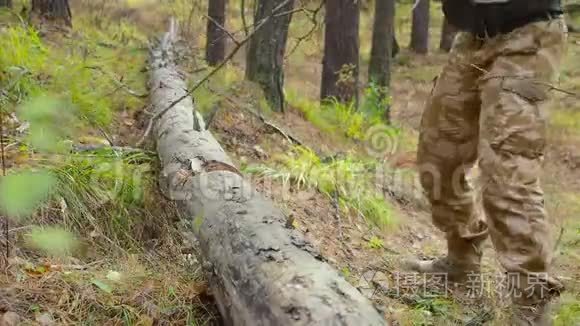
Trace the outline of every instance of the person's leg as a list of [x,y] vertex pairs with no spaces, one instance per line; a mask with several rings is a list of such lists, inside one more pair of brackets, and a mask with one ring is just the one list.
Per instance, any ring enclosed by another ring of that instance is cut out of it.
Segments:
[[517,325],[545,325],[537,321],[542,317],[548,318],[547,313],[542,316],[541,309],[553,293],[559,291],[561,284],[548,274],[552,258],[553,244],[550,238],[540,178],[546,143],[546,107],[550,85],[557,73],[565,47],[565,24],[563,20],[535,23],[519,29],[499,39],[493,39],[482,52],[489,51],[491,57],[496,57],[480,84],[482,104],[479,153],[483,184],[483,203],[490,229],[490,234],[500,262],[507,272],[512,284],[516,289],[513,300],[517,307],[531,307],[521,310],[523,317],[513,323]]
[[431,204],[433,223],[446,234],[448,249],[447,257],[433,261],[425,261],[411,260],[406,263],[408,269],[428,273],[448,273],[449,280],[458,281],[463,279],[471,272],[478,272],[481,258],[480,245],[487,235],[485,225],[475,213],[473,191],[466,179],[466,174],[476,161],[479,128],[480,98],[477,82],[482,73],[472,66],[473,56],[482,44],[470,34],[462,33],[457,36],[450,54],[449,62],[444,68],[437,81],[422,117],[417,161],[419,169],[421,183]]

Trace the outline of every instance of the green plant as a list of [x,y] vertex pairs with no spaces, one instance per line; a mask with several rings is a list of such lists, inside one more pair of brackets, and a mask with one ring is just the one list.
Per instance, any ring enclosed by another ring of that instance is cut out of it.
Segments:
[[555,326],[559,326],[576,325],[580,322],[580,302],[577,297],[575,298],[567,294],[562,300],[563,302],[559,305],[557,310],[555,314],[554,323]]
[[40,89],[39,80],[35,77],[45,68],[48,58],[48,52],[42,43],[38,34],[33,28],[24,28],[20,26],[11,26],[0,32],[0,90],[1,88],[0,98],[5,105],[10,102],[17,103],[21,102],[28,96],[38,93]]
[[[0,180],[0,209],[3,214],[14,221],[22,223],[31,218],[39,208],[46,206],[51,192],[55,191],[57,182],[54,174],[45,168],[30,168],[14,171],[7,176],[3,176]],[[41,99],[29,102],[19,108],[19,112],[30,121],[29,140],[35,147],[37,151],[43,154],[50,154],[58,148],[57,144],[63,129],[58,127],[51,118],[55,116],[59,108],[59,102],[48,98]],[[36,227],[27,233],[27,241],[29,246],[53,255],[65,255],[71,252],[76,243],[75,237],[63,229],[56,227],[41,228]]]
[[287,99],[291,106],[297,109],[303,113],[304,117],[323,132],[361,141],[364,140],[367,130],[372,126],[381,123],[384,115],[376,114],[372,112],[366,112],[362,110],[358,110],[353,103],[343,103],[334,99],[327,101],[322,105],[318,103],[299,96],[294,91],[287,91]]
[[71,156],[63,163],[53,168],[53,173],[57,176],[58,186],[53,195],[53,199],[62,201],[66,205],[65,218],[64,222],[68,227],[73,228],[82,233],[93,231],[105,235],[116,244],[122,247],[131,246],[139,236],[144,226],[148,225],[147,216],[143,215],[142,207],[146,205],[146,192],[154,186],[150,165],[155,157],[145,152],[138,152],[120,155],[111,150],[104,150],[94,153],[90,156],[78,155]]
[[377,237],[378,236],[374,236],[370,238],[368,242],[368,247],[372,249],[379,249],[383,248],[384,244],[383,240]]
[[379,121],[388,115],[392,101],[388,88],[379,86],[376,82],[371,82],[365,90],[364,95],[362,110],[366,115],[374,118]]
[[338,193],[339,205],[346,211],[350,210],[361,215],[381,227],[390,227],[396,224],[396,219],[391,207],[382,195],[374,192],[373,177],[373,163],[368,163],[348,157],[343,158],[321,159],[310,149],[303,147],[296,147],[289,153],[277,157],[278,163],[272,167],[262,165],[246,167],[246,172],[280,181],[284,184],[292,183],[295,187],[316,189],[334,200]]

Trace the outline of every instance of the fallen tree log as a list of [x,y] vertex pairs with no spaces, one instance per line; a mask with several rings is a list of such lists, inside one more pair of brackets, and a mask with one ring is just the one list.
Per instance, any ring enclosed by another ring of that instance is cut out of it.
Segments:
[[200,253],[210,286],[226,325],[386,325],[384,319],[367,299],[340,276],[338,272],[324,261],[298,231],[286,226],[286,218],[282,212],[244,180],[230,159],[210,132],[206,129],[201,115],[195,112],[192,99],[187,97],[180,101],[187,93],[186,84],[178,70],[175,51],[176,29],[172,23],[172,29],[151,49],[150,68],[150,86],[151,108],[158,117],[154,123],[154,136],[161,165],[160,188],[166,196],[177,203],[182,219],[190,225],[200,244]]

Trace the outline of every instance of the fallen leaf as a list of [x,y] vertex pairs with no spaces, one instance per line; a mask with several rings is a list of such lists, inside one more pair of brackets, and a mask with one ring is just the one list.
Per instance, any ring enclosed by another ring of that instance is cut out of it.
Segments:
[[102,291],[107,293],[110,294],[113,292],[113,288],[108,284],[104,282],[97,279],[94,279],[90,282]]

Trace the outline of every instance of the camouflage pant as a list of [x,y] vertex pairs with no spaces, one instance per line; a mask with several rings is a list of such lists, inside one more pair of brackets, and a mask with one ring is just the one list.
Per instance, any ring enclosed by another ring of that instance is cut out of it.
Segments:
[[[422,184],[431,203],[434,224],[448,235],[449,242],[455,239],[472,240],[476,248],[481,241],[474,240],[490,235],[502,265],[509,272],[519,274],[524,277],[537,273],[547,273],[552,257],[553,243],[549,234],[543,195],[539,180],[546,144],[546,106],[551,83],[555,80],[565,48],[567,32],[564,19],[533,23],[507,34],[484,40],[467,33],[458,34],[448,62],[437,81],[422,118],[418,157]],[[485,223],[476,211],[473,190],[465,175],[478,159],[481,173],[483,207],[487,218]],[[553,287],[558,287],[558,282],[550,278],[547,282]],[[520,286],[526,286],[523,280]]]

